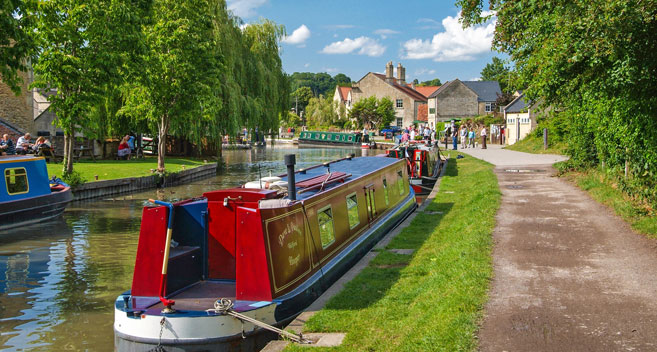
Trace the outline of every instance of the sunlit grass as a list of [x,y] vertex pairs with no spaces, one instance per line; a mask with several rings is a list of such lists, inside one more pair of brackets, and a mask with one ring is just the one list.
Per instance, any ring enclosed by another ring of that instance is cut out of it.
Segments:
[[537,154],[552,154],[565,155],[566,153],[567,143],[560,141],[557,142],[549,140],[548,149],[543,149],[543,141],[542,137],[537,137],[531,134],[512,145],[504,147],[505,149],[522,152]]
[[[477,348],[476,332],[486,300],[491,272],[491,237],[501,196],[492,165],[466,155],[465,159],[451,159],[441,184],[439,194],[425,211],[421,213],[386,248],[415,249],[414,255],[395,254],[386,250],[379,252],[369,265],[304,326],[307,332],[345,332],[347,336],[341,346],[330,351],[471,351]],[[302,347],[290,346],[288,350],[299,351]]]

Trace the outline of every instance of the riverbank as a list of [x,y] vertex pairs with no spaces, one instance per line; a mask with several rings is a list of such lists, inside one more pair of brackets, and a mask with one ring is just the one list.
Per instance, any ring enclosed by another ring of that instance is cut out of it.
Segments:
[[[343,351],[364,350],[390,351],[407,350],[434,350],[438,345],[457,350],[474,350],[477,346],[475,334],[485,301],[491,272],[491,234],[496,222],[494,218],[500,201],[500,194],[491,164],[469,157],[463,159],[450,159],[438,193],[432,202],[414,218],[411,224],[382,249],[363,271],[306,323],[305,332],[346,332],[343,344],[335,350]],[[304,347],[290,345],[287,350],[298,351]]]

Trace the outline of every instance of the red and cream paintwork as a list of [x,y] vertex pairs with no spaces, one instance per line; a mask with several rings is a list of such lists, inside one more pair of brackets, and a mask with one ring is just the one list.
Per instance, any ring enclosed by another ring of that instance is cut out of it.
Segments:
[[162,313],[164,306],[158,297],[168,215],[167,207],[148,207],[144,209],[132,289],[118,297],[115,306],[115,341],[117,349],[147,350],[158,344],[182,346],[186,349],[232,350],[244,335],[257,333],[260,329],[231,317],[207,311],[218,298],[228,298],[235,302],[234,310],[269,324],[279,326],[291,320],[311,303],[373,246],[376,241],[406,217],[415,207],[414,193],[409,187],[405,161],[378,157],[346,158],[326,165],[319,165],[296,173],[298,200],[288,199],[283,192],[265,189],[235,188],[204,193],[204,198],[175,203],[173,238],[179,245],[172,249],[168,261],[166,299],[174,300],[175,314]]

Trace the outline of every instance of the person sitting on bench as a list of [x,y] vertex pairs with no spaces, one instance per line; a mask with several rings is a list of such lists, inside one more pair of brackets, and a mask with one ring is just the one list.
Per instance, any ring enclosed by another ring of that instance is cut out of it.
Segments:
[[0,141],[0,155],[14,155],[16,154],[14,145],[12,140],[10,139],[8,134],[4,134],[2,139]]
[[27,154],[31,152],[32,152],[32,150],[33,144],[29,142],[31,142],[31,137],[30,133],[26,133],[25,135],[18,138],[16,145],[16,153],[19,154]]

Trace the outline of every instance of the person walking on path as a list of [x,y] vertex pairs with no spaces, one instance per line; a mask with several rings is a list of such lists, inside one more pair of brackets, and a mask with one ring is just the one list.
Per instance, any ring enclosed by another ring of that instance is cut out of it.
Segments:
[[469,145],[471,148],[475,148],[475,143],[476,135],[473,128],[470,128],[469,132],[468,133],[468,139]]
[[461,146],[462,150],[463,149],[467,148],[467,134],[468,132],[466,127],[464,126],[462,126],[460,130]]
[[482,147],[482,149],[487,149],[486,141],[487,137],[487,130],[485,126],[484,126],[481,131]]
[[453,133],[452,136],[453,150],[457,150],[458,139],[458,135],[459,135],[458,129],[454,128],[452,129]]

